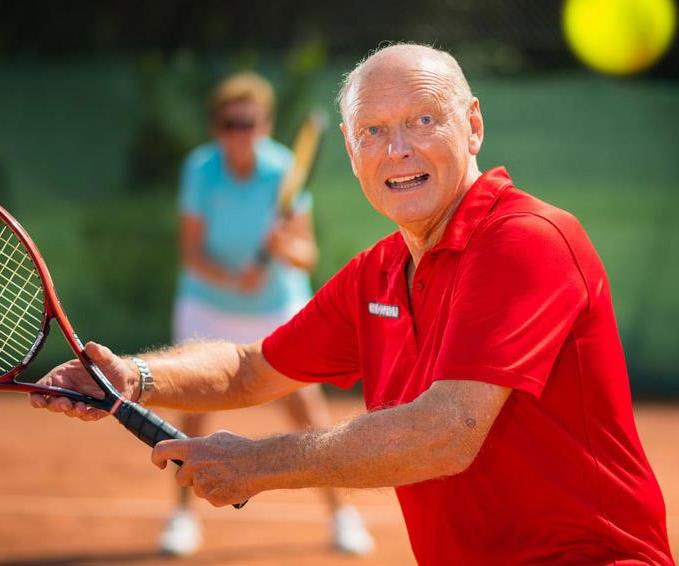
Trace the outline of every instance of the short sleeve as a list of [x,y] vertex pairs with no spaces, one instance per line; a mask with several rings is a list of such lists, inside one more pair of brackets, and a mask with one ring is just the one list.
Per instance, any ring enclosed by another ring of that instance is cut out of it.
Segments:
[[360,369],[355,311],[355,305],[357,300],[356,275],[358,260],[354,259],[324,285],[299,313],[265,339],[262,346],[264,356],[273,367],[290,378],[306,382],[321,382],[333,384],[343,388],[350,388],[360,377]]
[[183,164],[180,173],[179,209],[182,214],[199,216],[203,214],[203,208],[201,200],[200,181],[200,170],[189,156]]
[[440,353],[434,371],[434,379],[465,379],[483,381],[522,390],[539,397],[545,385],[558,354],[578,316],[587,305],[587,288],[571,249],[560,231],[551,221],[537,215],[525,214],[506,217],[496,220],[471,241],[461,261],[452,300],[451,315],[447,321]]

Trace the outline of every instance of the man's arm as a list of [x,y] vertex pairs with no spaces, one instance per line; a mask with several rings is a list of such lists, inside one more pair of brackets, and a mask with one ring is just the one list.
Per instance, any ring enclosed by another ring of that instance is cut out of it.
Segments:
[[193,486],[197,495],[219,506],[243,500],[265,490],[328,486],[369,488],[407,484],[462,472],[473,462],[502,406],[511,393],[511,389],[481,382],[452,380],[435,382],[431,388],[411,403],[370,413],[326,431],[297,433],[257,440],[246,439],[224,432],[185,441],[169,441],[161,443],[155,448],[152,457],[155,464],[164,467],[168,459],[182,459],[185,465],[177,472],[177,482],[183,486]]
[[[193,411],[203,411],[235,408],[258,404],[284,396],[302,387],[305,383],[289,379],[272,367],[263,356],[260,342],[247,345],[237,345],[222,341],[190,343],[155,352],[140,354],[148,364],[154,377],[154,387],[148,397],[147,404]],[[127,398],[134,400],[139,398],[139,372],[132,361],[115,355],[106,347],[89,342],[85,348],[86,353],[102,370],[116,388]],[[40,381],[49,385],[56,385],[92,394],[100,394],[89,375],[76,359],[56,367]],[[66,398],[31,395],[31,404],[37,408],[43,408],[88,420],[96,420],[108,414],[80,403],[75,404]]]
[[239,345],[222,341],[205,342],[201,341],[177,346],[170,349],[142,355],[154,376],[154,388],[145,404],[198,412],[231,409],[261,404],[284,396],[307,384],[289,379],[271,366],[262,354],[261,341],[247,345]]

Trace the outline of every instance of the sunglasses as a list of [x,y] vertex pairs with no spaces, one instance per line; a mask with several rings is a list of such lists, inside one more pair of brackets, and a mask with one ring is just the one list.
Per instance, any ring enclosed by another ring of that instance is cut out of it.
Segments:
[[254,119],[242,118],[233,118],[227,117],[217,122],[218,129],[225,132],[249,132],[255,129],[256,123]]

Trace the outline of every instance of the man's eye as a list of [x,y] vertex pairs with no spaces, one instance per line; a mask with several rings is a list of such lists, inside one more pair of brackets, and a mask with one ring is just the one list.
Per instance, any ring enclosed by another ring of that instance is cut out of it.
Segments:
[[433,123],[433,119],[432,116],[428,115],[424,115],[419,118],[419,123],[422,125],[429,125]]
[[379,132],[379,127],[375,126],[371,126],[366,129],[367,133],[371,136],[374,136],[378,134]]

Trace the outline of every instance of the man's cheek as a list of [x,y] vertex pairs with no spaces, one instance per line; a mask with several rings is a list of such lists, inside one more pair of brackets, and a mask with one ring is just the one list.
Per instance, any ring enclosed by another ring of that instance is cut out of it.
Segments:
[[384,213],[381,206],[380,199],[379,190],[374,190],[369,186],[362,182],[361,183],[361,188],[363,193],[365,197],[373,208],[378,212],[382,214]]
[[355,161],[353,158],[350,158],[351,168],[352,166],[352,171],[355,177],[360,178],[359,175],[359,171]]

